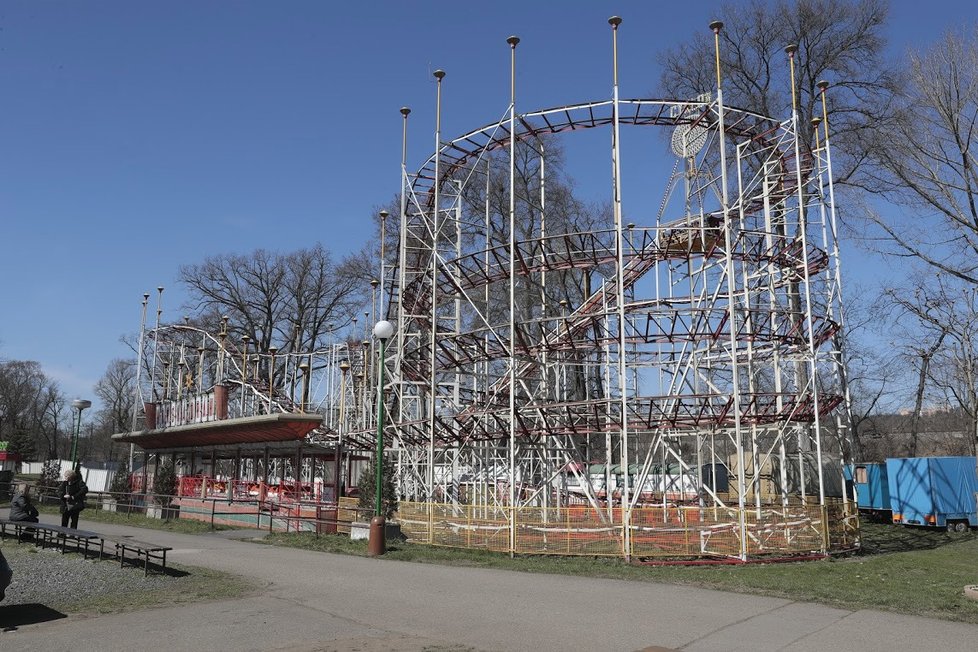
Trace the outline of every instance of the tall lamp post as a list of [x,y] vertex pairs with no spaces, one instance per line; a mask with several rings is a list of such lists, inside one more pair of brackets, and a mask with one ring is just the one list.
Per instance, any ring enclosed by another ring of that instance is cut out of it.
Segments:
[[77,451],[77,446],[80,433],[80,428],[83,410],[89,408],[92,404],[90,400],[76,398],[71,404],[73,408],[77,410],[77,416],[72,442],[71,455],[72,469],[76,469]]
[[384,375],[386,348],[386,341],[393,335],[394,327],[389,321],[383,320],[376,323],[373,330],[373,334],[380,344],[380,355],[378,363],[377,386],[377,436],[375,464],[376,485],[375,490],[375,514],[370,523],[368,546],[368,555],[374,556],[383,555],[386,551],[386,522],[383,506],[383,458],[384,444],[383,440],[384,422]]
[[346,382],[347,374],[350,369],[350,363],[345,359],[340,362],[339,367],[341,372],[340,387],[340,400],[337,431],[339,435],[339,440],[336,454],[338,464],[336,493],[337,497],[345,495],[347,469],[345,457],[345,451],[343,438],[346,433]]

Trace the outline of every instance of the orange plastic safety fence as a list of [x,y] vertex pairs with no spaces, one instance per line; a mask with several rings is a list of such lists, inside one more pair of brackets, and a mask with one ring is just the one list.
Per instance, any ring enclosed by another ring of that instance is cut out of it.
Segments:
[[517,509],[516,552],[530,554],[586,555],[593,556],[621,556],[623,549],[621,508],[597,510],[582,505],[567,508],[551,508],[547,509],[526,507]]
[[718,507],[712,508],[686,507],[658,508],[633,509],[631,521],[632,530],[631,539],[633,556],[650,558],[673,557],[738,556],[741,549],[739,532],[740,526],[736,510]]
[[746,539],[748,556],[779,554],[824,552],[825,548],[825,523],[823,508],[817,505],[789,505],[788,506],[746,510]]

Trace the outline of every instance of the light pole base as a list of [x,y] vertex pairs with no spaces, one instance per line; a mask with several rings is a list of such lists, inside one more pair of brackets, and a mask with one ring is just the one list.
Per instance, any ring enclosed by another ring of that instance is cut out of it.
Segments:
[[379,556],[385,554],[386,550],[386,519],[382,516],[374,516],[370,522],[369,536],[367,548],[367,552],[368,556]]

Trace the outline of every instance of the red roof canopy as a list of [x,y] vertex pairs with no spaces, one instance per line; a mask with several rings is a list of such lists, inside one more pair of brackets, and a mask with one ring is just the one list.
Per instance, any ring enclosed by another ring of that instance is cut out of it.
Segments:
[[147,450],[167,448],[235,445],[300,440],[322,423],[322,416],[317,414],[275,413],[264,415],[237,418],[135,432],[114,434],[111,439],[116,442],[132,443]]

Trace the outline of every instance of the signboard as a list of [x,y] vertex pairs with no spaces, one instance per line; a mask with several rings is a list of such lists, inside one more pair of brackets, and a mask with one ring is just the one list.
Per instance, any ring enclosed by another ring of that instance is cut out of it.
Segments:
[[166,401],[159,404],[156,415],[156,428],[160,428],[209,422],[218,419],[215,395],[212,391],[201,394],[195,395],[176,401]]

